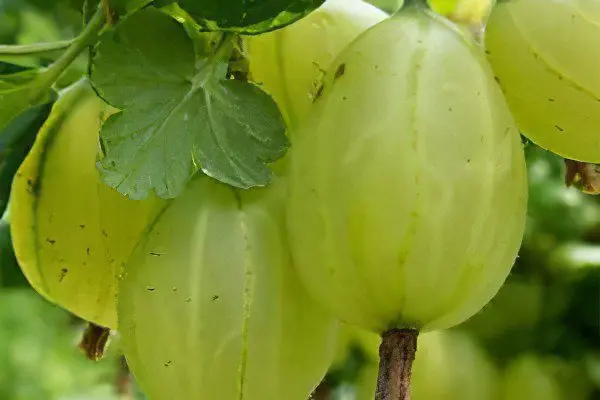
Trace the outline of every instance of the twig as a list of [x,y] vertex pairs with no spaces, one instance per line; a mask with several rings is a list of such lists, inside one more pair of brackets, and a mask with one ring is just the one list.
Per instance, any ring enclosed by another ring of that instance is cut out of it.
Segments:
[[566,168],[565,175],[565,183],[567,187],[574,186],[583,192],[589,194],[600,194],[600,167],[596,164],[581,162],[568,159],[564,159]]
[[412,365],[416,355],[418,331],[409,329],[393,329],[386,332],[382,335],[382,341],[379,351],[380,358],[378,379],[375,400],[410,400],[411,396],[410,389],[411,375]]
[[46,53],[50,53],[67,49],[70,46],[74,43],[75,39],[58,41],[54,42],[17,45],[0,45],[0,55],[6,56],[7,55],[12,57],[19,56],[29,56],[42,55]]
[[31,103],[34,104],[45,95],[52,85],[62,74],[68,67],[79,55],[84,50],[90,45],[94,44],[97,39],[99,34],[104,26],[105,18],[103,11],[99,8],[84,30],[72,43],[56,62],[52,64],[44,71],[40,74],[34,82],[37,97],[32,99]]
[[96,361],[102,359],[110,336],[110,329],[96,325],[90,322],[84,332],[81,340],[79,346],[85,353],[89,360]]

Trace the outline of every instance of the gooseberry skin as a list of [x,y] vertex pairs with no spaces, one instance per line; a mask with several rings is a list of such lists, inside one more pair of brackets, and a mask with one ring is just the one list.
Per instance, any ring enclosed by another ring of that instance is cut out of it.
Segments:
[[251,77],[265,90],[272,95],[282,112],[287,123],[293,126],[299,123],[308,112],[312,104],[312,95],[317,91],[322,72],[328,68],[338,54],[360,34],[370,27],[386,18],[387,14],[362,0],[327,0],[323,5],[301,20],[282,29],[260,35],[245,38]]
[[600,40],[600,2],[585,0],[515,0],[497,3],[490,16],[485,33],[485,46],[489,61],[521,131],[534,143],[566,158],[588,162],[600,162],[600,136],[598,132],[600,121],[600,62],[598,47]]
[[188,399],[256,400],[271,399],[306,400],[324,376],[332,360],[337,322],[311,299],[300,285],[292,267],[286,242],[283,205],[285,185],[281,179],[270,188],[239,192],[204,176],[193,180],[181,195],[170,204],[155,222],[133,254],[119,292],[119,327],[128,364],[148,397],[153,400]]
[[391,328],[442,329],[458,324],[480,310],[499,291],[515,260],[524,232],[527,196],[525,161],[519,133],[481,49],[466,32],[447,21],[417,7],[408,7],[364,33],[340,54],[327,74],[322,95],[298,133],[291,154],[288,222],[294,262],[305,285],[311,294],[343,321],[380,333]]
[[45,298],[84,319],[112,329],[117,328],[116,295],[118,279],[125,262],[154,213],[162,207],[162,201],[154,197],[141,201],[133,201],[123,196],[102,181],[95,167],[100,148],[99,135],[102,119],[117,111],[98,98],[87,79],[82,79],[62,92],[37,136],[33,147],[20,167],[13,181],[10,202],[11,234],[17,260],[26,278],[33,288]]

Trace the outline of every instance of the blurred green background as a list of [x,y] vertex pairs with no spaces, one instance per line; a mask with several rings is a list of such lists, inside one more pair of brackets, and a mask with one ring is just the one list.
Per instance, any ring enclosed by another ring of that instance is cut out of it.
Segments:
[[[482,311],[462,326],[447,332],[422,335],[414,371],[413,400],[538,400],[600,400],[600,199],[564,186],[564,165],[561,159],[528,143],[526,147],[530,184],[528,225],[523,247],[514,269],[498,296]],[[99,362],[88,362],[76,345],[85,326],[83,322],[45,301],[28,287],[11,253],[8,226],[0,222],[0,400],[130,400],[143,398],[123,368],[117,337],[113,338],[106,358]],[[81,29],[83,0],[0,0],[0,44],[18,44],[69,39]],[[334,366],[315,395],[315,399],[344,400],[368,400],[373,398],[378,338],[346,326],[340,336],[340,342]],[[50,59],[0,57],[0,61],[16,62],[30,66],[45,65]],[[84,58],[64,78],[65,84],[86,70]],[[379,0],[386,6],[397,0]]]

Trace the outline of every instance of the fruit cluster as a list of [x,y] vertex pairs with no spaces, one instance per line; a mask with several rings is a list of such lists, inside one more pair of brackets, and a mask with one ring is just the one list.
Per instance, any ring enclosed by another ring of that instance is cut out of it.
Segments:
[[[600,142],[594,132],[600,102],[599,60],[587,56],[600,33],[596,19],[600,10],[593,2],[525,0],[498,3],[491,12],[482,44],[461,18],[447,19],[417,0],[409,1],[392,17],[361,0],[328,0],[323,6],[289,27],[243,39],[250,79],[272,96],[284,116],[292,146],[269,187],[249,190],[234,189],[205,175],[196,176],[177,199],[129,200],[100,181],[95,164],[103,154],[99,139],[100,124],[118,111],[97,96],[93,80],[84,79],[62,92],[13,182],[9,209],[11,232],[17,259],[31,285],[43,296],[88,321],[120,332],[129,365],[149,399],[303,400],[309,397],[332,363],[339,320],[383,336],[405,335],[414,347],[417,333],[454,327],[474,315],[500,290],[515,260],[524,234],[527,203],[526,167],[520,131],[536,143],[570,159],[588,162],[600,161]],[[392,388],[380,379],[376,397],[381,400],[406,399],[406,387]],[[391,368],[384,339],[381,368]],[[462,12],[469,24],[486,12]]]

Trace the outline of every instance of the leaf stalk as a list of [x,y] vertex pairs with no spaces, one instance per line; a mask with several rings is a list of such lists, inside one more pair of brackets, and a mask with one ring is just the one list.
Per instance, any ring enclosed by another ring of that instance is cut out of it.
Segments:
[[55,41],[57,42],[40,43],[20,45],[0,45],[0,56],[11,56],[15,57],[24,56],[40,56],[49,53],[64,50],[73,44],[75,40],[71,39],[72,40]]
[[61,56],[52,64],[39,75],[33,83],[34,95],[31,102],[34,103],[44,96],[54,83],[77,57],[89,46],[95,43],[105,23],[105,15],[102,9],[98,9],[89,22],[82,33],[78,36]]

